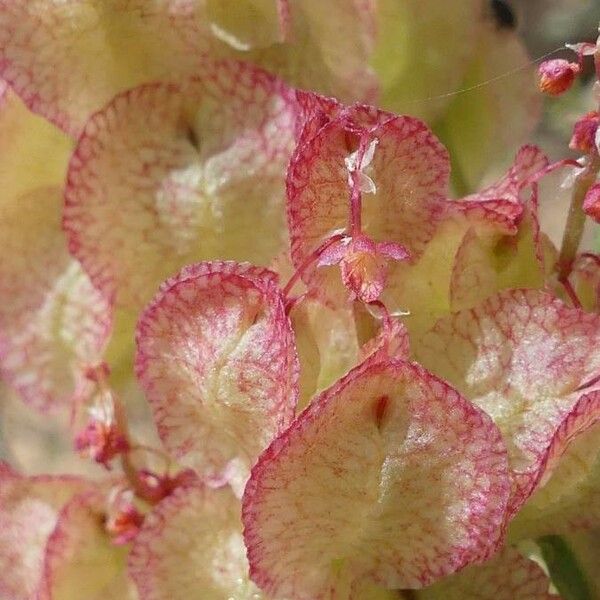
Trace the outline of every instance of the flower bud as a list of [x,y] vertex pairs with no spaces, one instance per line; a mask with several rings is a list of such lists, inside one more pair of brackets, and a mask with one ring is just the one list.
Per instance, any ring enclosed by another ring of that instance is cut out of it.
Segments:
[[110,368],[106,362],[103,361],[95,365],[89,366],[85,371],[85,377],[90,381],[96,383],[107,380],[110,374]]
[[600,119],[599,113],[595,111],[591,111],[579,119],[574,125],[572,137],[569,144],[570,148],[587,154],[597,151],[595,139]]
[[197,477],[193,470],[189,469],[185,469],[174,476],[167,474],[160,475],[145,469],[143,469],[138,472],[139,483],[138,496],[141,496],[147,502],[154,504],[159,502],[171,494],[177,487],[188,485],[194,481]]
[[144,515],[140,513],[133,503],[127,500],[121,500],[114,510],[109,516],[106,522],[106,529],[111,537],[114,545],[124,545],[132,541],[138,534],[144,520]]
[[585,213],[597,222],[600,223],[600,183],[596,183],[590,187],[585,197],[583,205],[583,209]]
[[540,78],[539,83],[539,87],[542,92],[553,96],[557,96],[568,90],[572,85],[576,76],[580,71],[580,66],[576,63],[571,63],[563,59],[555,59],[542,62],[539,68],[538,73]]
[[90,418],[83,430],[79,432],[75,438],[74,445],[76,451],[88,456],[96,462],[108,468],[111,461],[117,456],[128,451],[130,447],[126,434],[120,428],[113,418],[111,413],[105,414],[101,410],[93,409],[90,412]]

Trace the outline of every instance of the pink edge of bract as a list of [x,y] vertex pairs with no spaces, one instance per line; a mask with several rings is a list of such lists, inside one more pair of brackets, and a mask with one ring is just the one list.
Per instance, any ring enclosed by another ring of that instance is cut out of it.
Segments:
[[522,189],[526,187],[531,180],[548,166],[549,162],[548,158],[541,149],[534,145],[524,145],[518,151],[506,174],[494,183],[479,192],[463,197],[462,202],[504,199],[519,204],[521,200],[519,196]]
[[510,534],[517,539],[522,536],[568,533],[579,530],[587,530],[591,532],[600,527],[600,480],[597,467],[600,460],[600,444],[598,440],[600,429],[600,391],[596,389],[583,395],[564,419],[552,439],[545,454],[543,466],[540,470],[534,493],[524,511],[517,516],[514,530]]
[[[82,3],[78,0],[49,1],[44,3],[43,10],[36,3],[11,0],[0,0],[2,23],[0,30],[0,74],[20,96],[28,107],[74,137],[78,136],[88,116],[122,90],[143,82],[193,73],[211,44],[204,10],[198,6],[177,7],[177,0],[165,0],[155,5],[155,10],[148,10],[151,3],[146,0],[123,0],[108,13],[99,0]],[[120,36],[110,35],[113,27],[121,32]]]
[[[526,145],[520,148],[506,174],[494,183],[480,191],[451,202],[447,206],[447,210],[452,213],[456,211],[464,213],[470,221],[480,225],[487,224],[500,233],[511,235],[517,234],[517,229],[527,202],[522,198],[522,193],[534,179],[536,175],[542,173],[549,163],[547,156],[535,145]],[[537,225],[537,205],[530,207],[535,225]]]
[[123,306],[138,308],[148,302],[159,283],[185,265],[202,259],[223,258],[268,264],[284,245],[284,171],[294,146],[298,115],[294,92],[276,77],[246,62],[205,60],[195,76],[175,83],[161,82],[148,83],[120,93],[87,121],[68,166],[63,223],[71,253],[79,260],[97,288]]
[[569,450],[569,446],[580,435],[595,425],[600,421],[600,391],[596,390],[589,393],[583,394],[562,422],[552,438],[547,450],[545,458],[544,468],[540,470],[540,479],[539,483],[543,485],[544,481],[549,479],[560,462],[561,457]]
[[28,405],[42,412],[69,409],[73,403],[87,393],[88,383],[85,378],[86,369],[100,360],[110,337],[113,316],[111,303],[94,286],[77,261],[68,254],[59,225],[60,188],[48,186],[34,189],[21,195],[15,204],[20,210],[9,209],[3,216],[2,224],[4,248],[8,258],[0,262],[0,376],[15,390]]
[[487,562],[477,566],[469,567],[458,573],[418,593],[418,600],[561,600],[558,595],[550,594],[550,579],[539,565],[523,556],[513,547],[507,546]]
[[37,593],[36,600],[57,600],[80,597],[89,600],[102,600],[108,597],[113,597],[122,600],[134,600],[126,574],[125,567],[126,550],[113,544],[105,527],[107,517],[106,512],[108,505],[108,487],[96,487],[76,495],[63,506],[54,529],[48,539],[45,555],[43,573]]
[[141,315],[136,332],[137,351],[134,367],[142,388],[146,391],[161,438],[170,452],[205,476],[220,478],[227,475],[240,478],[234,485],[242,486],[256,456],[293,418],[298,392],[299,368],[292,330],[277,283],[277,275],[266,269],[242,263],[216,261],[187,266],[180,273],[163,284],[156,297]]
[[57,522],[62,507],[71,497],[89,488],[90,482],[76,476],[50,476],[45,475],[25,477],[14,471],[4,463],[0,463],[0,596],[15,600],[31,600],[42,575],[46,543]]
[[162,501],[150,512],[133,544],[128,561],[129,575],[136,583],[141,600],[186,600],[191,597],[207,599],[234,598],[238,600],[255,600],[261,597],[257,589],[248,579],[248,568],[241,530],[240,503],[229,487],[213,489],[196,482],[196,484],[178,488],[174,493]]
[[377,356],[382,360],[389,358],[408,360],[410,355],[410,340],[407,328],[399,318],[392,317],[390,322],[381,324],[380,329],[374,337],[363,345],[360,349],[360,355],[363,360],[372,356]]
[[441,381],[414,363],[388,359],[382,362],[376,354],[316,398],[283,434],[276,438],[255,464],[244,494],[242,516],[251,577],[265,593],[297,600],[324,598],[330,585],[350,586],[361,578],[389,588],[420,588],[473,562],[482,561],[494,552],[503,539],[505,511],[510,489],[506,451],[500,433],[490,418]]
[[532,493],[544,467],[549,445],[564,419],[574,407],[582,393],[576,389],[591,378],[600,366],[600,316],[569,307],[551,295],[538,290],[507,290],[489,298],[474,308],[459,311],[441,319],[417,344],[416,359],[452,384],[466,397],[491,415],[502,432],[508,446],[513,483],[509,512],[513,517]]

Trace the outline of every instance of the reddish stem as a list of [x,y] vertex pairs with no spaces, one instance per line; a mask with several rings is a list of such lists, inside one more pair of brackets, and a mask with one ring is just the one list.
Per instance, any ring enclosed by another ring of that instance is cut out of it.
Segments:
[[308,256],[305,259],[300,266],[293,274],[283,289],[283,296],[287,297],[294,286],[304,273],[312,264],[318,260],[322,253],[334,243],[339,241],[346,236],[342,233],[332,235],[319,246]]
[[377,307],[383,314],[378,318],[381,318],[384,328],[388,328],[391,327],[391,317],[389,311],[383,302],[379,300],[376,300],[369,303],[368,302],[369,306],[373,307]]
[[578,392],[588,388],[594,385],[600,381],[600,374],[599,374],[586,382],[580,386],[574,391]]
[[581,302],[580,302],[578,297],[569,280],[570,279],[566,279],[560,281],[566,292],[573,306],[577,308],[582,308]]
[[564,159],[548,165],[541,170],[536,173],[522,185],[524,187],[531,184],[536,183],[542,178],[552,172],[558,169],[563,167],[570,166],[578,168],[582,168],[584,166],[575,159]]
[[362,224],[361,220],[362,214],[362,197],[359,180],[359,171],[355,170],[351,175],[352,182],[352,186],[350,200],[350,217],[348,230],[351,237],[354,237],[361,234]]
[[362,231],[362,193],[360,187],[360,176],[363,160],[369,144],[369,136],[362,134],[360,140],[356,156],[356,161],[353,169],[350,173],[351,188],[350,203],[350,210],[348,231],[350,236],[353,237],[360,235]]

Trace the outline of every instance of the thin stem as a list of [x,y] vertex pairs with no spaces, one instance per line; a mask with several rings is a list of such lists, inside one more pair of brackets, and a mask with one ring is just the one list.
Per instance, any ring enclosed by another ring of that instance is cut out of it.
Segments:
[[586,219],[586,216],[582,208],[585,196],[591,185],[595,182],[600,166],[600,160],[597,156],[591,158],[589,163],[580,174],[576,176],[566,225],[563,236],[558,262],[558,276],[560,281],[564,281],[568,278],[572,265],[577,253],[583,233]]
[[594,385],[600,381],[600,375],[598,375],[587,381],[578,387],[575,391],[578,392],[588,388]]
[[539,180],[556,170],[563,167],[572,166],[578,168],[582,168],[584,165],[574,159],[564,159],[549,165],[537,172],[523,184],[523,187],[541,181]]
[[375,317],[382,321],[383,328],[390,328],[392,323],[390,313],[386,306],[381,300],[376,300],[369,303],[368,304],[369,307],[377,308],[381,313]]
[[295,306],[299,304],[308,294],[304,293],[297,296],[293,297],[287,299],[285,303],[285,314],[290,315]]
[[295,284],[306,270],[309,267],[318,260],[322,253],[334,243],[344,238],[346,234],[340,233],[333,235],[326,240],[311,253],[303,262],[293,274],[283,290],[283,296],[287,297],[291,291]]
[[359,171],[355,170],[351,175],[353,184],[352,187],[350,201],[350,212],[349,235],[352,237],[359,235],[362,229],[362,224],[361,220],[362,214],[362,196],[360,188],[359,176]]
[[363,163],[370,144],[370,136],[365,132],[361,132],[359,146],[356,152],[356,156],[355,163],[349,173],[350,177],[349,183],[351,188],[348,232],[351,237],[359,236],[362,231],[362,198],[361,179],[362,169],[367,165]]
[[164,462],[165,471],[167,471],[171,468],[172,461],[171,457],[163,451],[159,449],[143,444],[136,443],[131,445],[129,452],[130,454],[136,452],[145,452],[149,454],[153,454],[159,458]]
[[565,279],[561,281],[561,283],[573,306],[577,308],[582,308],[581,303],[578,297],[569,280],[570,279]]

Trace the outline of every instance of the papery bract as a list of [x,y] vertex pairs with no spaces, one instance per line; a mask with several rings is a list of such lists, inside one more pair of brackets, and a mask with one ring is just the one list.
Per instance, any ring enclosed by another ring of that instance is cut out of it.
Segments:
[[277,79],[256,67],[240,63],[207,61],[196,78],[177,84],[152,84],[131,90],[117,97],[87,123],[70,162],[65,197],[64,224],[71,252],[80,260],[97,287],[122,305],[137,308],[150,299],[160,281],[181,267],[198,259],[227,258],[268,263],[284,245],[283,172],[293,147],[295,124],[295,104],[292,92]]
[[244,532],[252,578],[267,594],[295,599],[325,598],[332,589],[343,596],[360,579],[391,588],[421,587],[470,563],[488,557],[499,544],[509,488],[506,451],[498,431],[490,419],[452,389],[416,365],[390,359],[380,363],[375,355],[319,396],[260,457],[245,491],[243,509]]
[[240,512],[240,503],[229,487],[213,489],[197,484],[180,488],[171,496],[162,501],[149,515],[134,543],[128,561],[129,573],[136,583],[139,591],[140,600],[186,600],[192,597],[214,600],[233,597],[237,600],[257,600],[264,597],[248,577],[248,569],[241,529]]
[[127,551],[113,544],[105,527],[107,504],[107,494],[95,490],[76,495],[61,509],[56,526],[48,540],[45,555],[43,576],[37,598],[39,600],[75,600],[83,597],[90,600],[101,600],[108,597],[113,597],[122,600],[136,600],[136,595],[133,589],[133,583],[129,580],[125,567]]
[[0,373],[20,394],[29,405],[41,410],[56,410],[68,407],[75,397],[81,395],[87,384],[84,375],[87,366],[98,361],[105,347],[112,321],[110,305],[93,286],[79,264],[68,253],[60,225],[61,187],[71,145],[68,138],[26,110],[19,99],[8,91],[0,106],[0,184],[3,190],[0,205],[0,236],[3,242],[3,258],[0,264]]
[[33,600],[43,569],[46,543],[58,520],[60,512],[64,504],[77,494],[90,489],[90,483],[78,477],[62,476],[46,476],[24,477],[8,468],[4,462],[0,464],[0,595],[13,600]]
[[504,175],[492,184],[474,193],[460,199],[461,204],[467,202],[479,202],[493,200],[508,200],[518,205],[522,203],[521,191],[548,167],[549,160],[542,150],[533,144],[526,144],[517,151],[512,163]]
[[513,489],[510,507],[511,515],[516,512],[534,489],[544,468],[547,447],[564,419],[582,394],[576,390],[600,370],[600,317],[567,306],[547,293],[531,290],[509,290],[492,297],[473,309],[461,311],[441,319],[425,337],[415,345],[415,355],[420,362],[450,382],[469,399],[492,416],[502,432],[508,448],[513,479]]
[[286,426],[293,416],[297,399],[298,367],[291,328],[284,310],[283,300],[273,272],[248,265],[225,262],[208,262],[188,267],[164,284],[157,296],[141,316],[137,332],[136,371],[149,400],[160,435],[167,448],[181,461],[205,476],[213,478],[230,477],[237,486],[242,485],[255,458],[274,436]]
[[[481,191],[456,200],[445,200],[439,203],[440,218],[433,235],[420,258],[414,265],[397,264],[381,299],[389,308],[406,312],[404,321],[412,336],[418,338],[441,316],[454,309],[477,304],[487,296],[504,287],[512,287],[513,279],[525,285],[543,285],[542,266],[538,257],[541,244],[538,240],[536,205],[532,200],[524,201],[522,189],[547,165],[547,158],[535,146],[526,146],[520,149],[507,173],[494,183]],[[487,286],[478,285],[485,279]]]
[[351,308],[347,306],[329,305],[318,299],[307,296],[291,310],[290,317],[295,336],[295,344],[298,352],[300,365],[300,394],[298,409],[303,409],[314,394],[326,388],[358,363],[360,348],[354,318]]
[[594,391],[583,395],[563,420],[551,440],[546,450],[544,470],[536,491],[515,519],[511,527],[511,536],[515,539],[553,534],[565,534],[578,529],[592,530],[600,526],[600,392]]
[[544,261],[544,245],[539,232],[537,196],[528,190],[548,165],[548,159],[537,146],[526,145],[518,151],[511,166],[505,175],[493,184],[474,194],[465,197],[449,206],[465,212],[470,225],[456,252],[450,283],[450,305],[453,310],[473,307],[488,296],[500,290],[517,286],[534,288],[542,286],[545,280]]
[[210,47],[203,2],[187,2],[185,6],[176,0],[160,0],[151,2],[147,0],[35,0],[31,2],[16,0],[1,0],[0,5],[0,75],[12,85],[32,110],[40,113],[74,136],[79,133],[87,118],[118,92],[140,83],[193,72],[200,62],[200,55]]
[[389,318],[384,317],[378,332],[366,343],[361,348],[361,357],[365,359],[372,356],[377,356],[379,360],[383,360],[391,358],[407,360],[410,355],[410,340],[407,328],[400,318]]
[[557,595],[549,593],[550,580],[541,567],[533,561],[525,558],[515,549],[508,546],[488,562],[478,566],[468,567],[456,575],[451,576],[418,593],[417,599],[428,600],[476,600],[560,600]]

